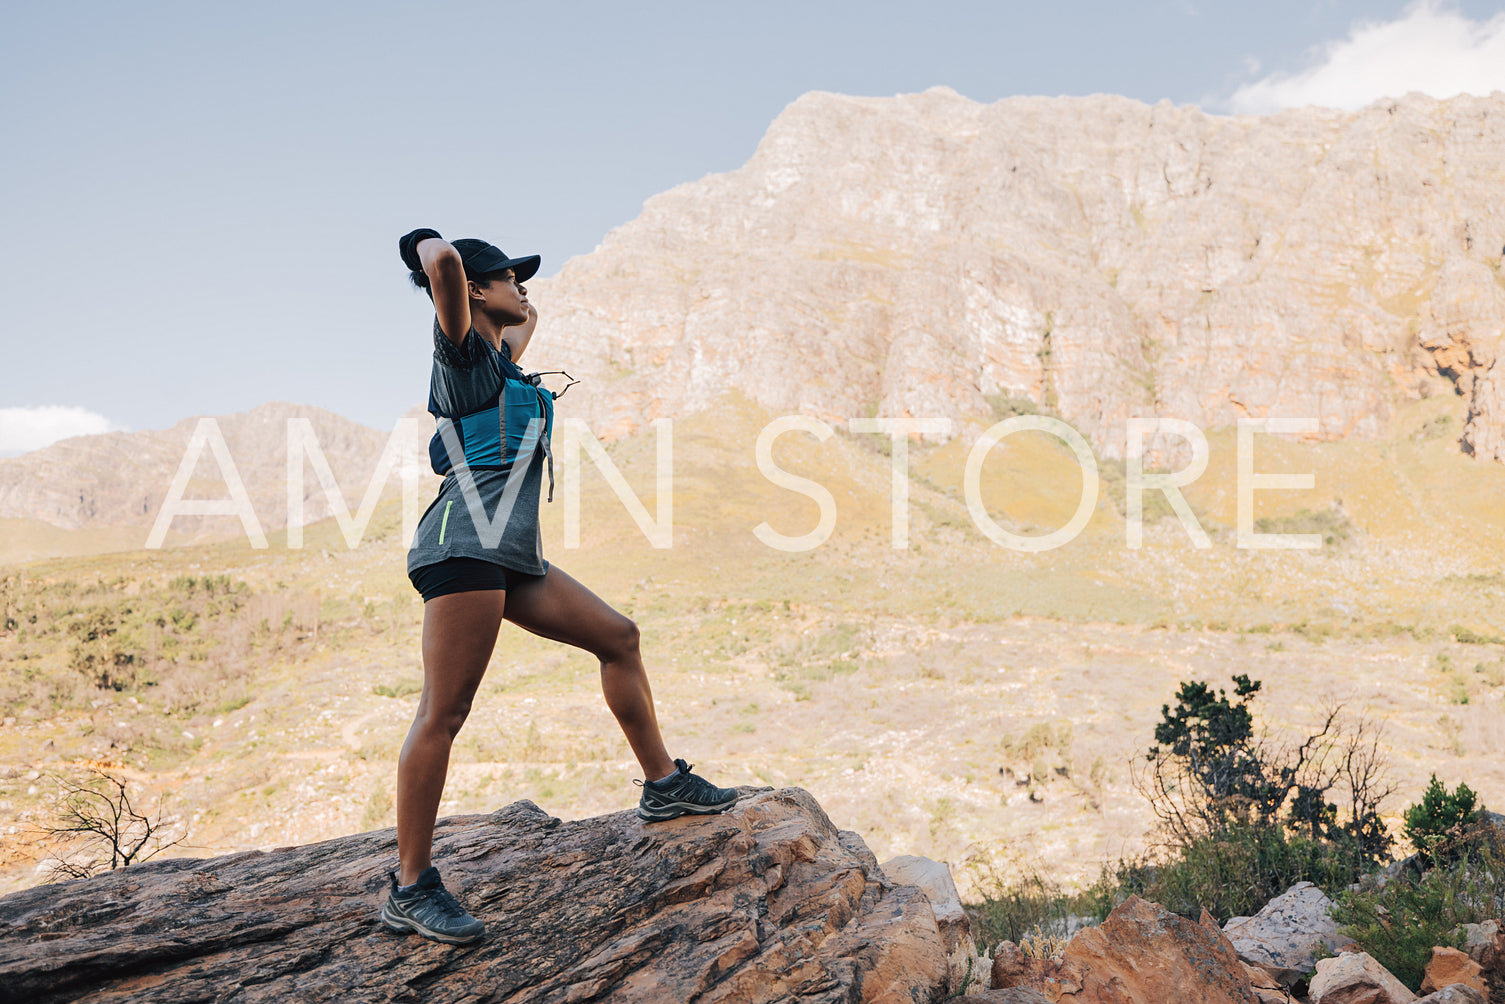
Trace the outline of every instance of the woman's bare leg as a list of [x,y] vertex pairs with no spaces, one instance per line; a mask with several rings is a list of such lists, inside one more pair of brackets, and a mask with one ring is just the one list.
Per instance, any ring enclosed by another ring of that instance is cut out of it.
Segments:
[[489,662],[507,603],[505,591],[489,590],[446,594],[425,603],[422,643],[424,683],[416,715],[399,757],[396,808],[400,866],[398,882],[411,885],[429,865],[434,825],[445,782],[452,743],[468,715],[472,700]]
[[543,577],[515,584],[508,595],[504,618],[533,633],[589,651],[599,659],[602,688],[606,703],[621,727],[648,781],[666,777],[677,769],[666,750],[656,718],[652,694],[639,649],[639,632],[635,622],[618,612],[555,565],[550,565]]

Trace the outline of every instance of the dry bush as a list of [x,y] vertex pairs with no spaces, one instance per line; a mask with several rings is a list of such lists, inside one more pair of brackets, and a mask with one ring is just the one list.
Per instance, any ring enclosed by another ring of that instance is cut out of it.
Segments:
[[149,859],[186,839],[186,826],[163,815],[160,797],[151,815],[137,810],[132,804],[126,780],[99,768],[91,768],[89,778],[79,781],[55,775],[60,791],[56,822],[44,827],[44,836],[54,844],[55,862],[52,867],[54,878],[84,878],[103,870],[113,870]]

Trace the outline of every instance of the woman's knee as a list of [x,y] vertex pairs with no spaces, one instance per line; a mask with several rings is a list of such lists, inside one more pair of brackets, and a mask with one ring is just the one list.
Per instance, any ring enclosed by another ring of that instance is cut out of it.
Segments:
[[636,622],[626,616],[618,615],[599,648],[596,654],[604,661],[615,661],[637,654],[640,646],[640,631]]
[[452,702],[431,704],[424,702],[420,704],[415,725],[419,731],[432,735],[436,734],[446,738],[452,742],[464,724],[471,708],[471,702],[466,700]]

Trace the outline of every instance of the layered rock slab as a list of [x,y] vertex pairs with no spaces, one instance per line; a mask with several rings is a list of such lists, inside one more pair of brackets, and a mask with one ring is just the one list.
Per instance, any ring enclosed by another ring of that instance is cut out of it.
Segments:
[[945,952],[931,908],[919,888],[891,885],[858,835],[837,830],[807,791],[751,791],[727,814],[646,825],[629,812],[564,823],[524,800],[487,815],[446,818],[436,829],[435,854],[449,888],[489,927],[486,939],[475,947],[456,948],[386,931],[376,919],[388,869],[395,866],[395,833],[387,830],[270,852],[148,863],[87,880],[29,889],[0,900],[0,986],[34,1004],[80,999],[103,1001],[317,1001],[534,1002],[638,1001],[727,1002],[915,1002],[931,1000],[946,978]]
[[967,951],[971,946],[971,924],[947,864],[927,858],[913,855],[900,855],[882,864],[885,877],[897,884],[917,886],[924,891],[930,902],[948,954]]

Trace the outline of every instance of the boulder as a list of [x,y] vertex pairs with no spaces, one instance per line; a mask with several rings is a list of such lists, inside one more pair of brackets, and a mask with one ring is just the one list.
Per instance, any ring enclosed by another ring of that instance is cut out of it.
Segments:
[[1480,923],[1471,923],[1463,925],[1465,936],[1465,952],[1485,969],[1490,969],[1505,956],[1505,927],[1500,920],[1491,920]]
[[491,814],[445,818],[436,829],[435,856],[448,886],[489,928],[483,942],[462,949],[388,931],[377,921],[388,869],[395,865],[395,834],[390,829],[270,852],[150,862],[84,880],[30,889],[0,899],[0,984],[8,998],[39,1004],[84,998],[125,1001],[348,1002],[588,1002],[907,1002],[931,999],[945,980],[945,953],[930,906],[918,888],[891,885],[858,835],[837,830],[807,791],[754,789],[726,814],[645,824],[629,811],[571,822],[553,818],[525,800]]
[[1053,1004],[1051,999],[1034,990],[1023,988],[1009,988],[988,990],[974,995],[969,994],[965,999],[968,1004]]
[[918,886],[928,898],[948,954],[968,951],[972,946],[971,924],[946,863],[915,855],[902,855],[884,862],[881,867],[888,880],[897,885]]
[[1316,968],[1316,950],[1323,948],[1334,953],[1352,941],[1338,933],[1337,923],[1329,916],[1334,903],[1322,891],[1310,882],[1301,882],[1270,901],[1253,917],[1234,917],[1222,927],[1241,960],[1266,970],[1288,989]]
[[1420,989],[1422,994],[1430,994],[1440,989],[1457,985],[1466,985],[1486,995],[1488,991],[1482,973],[1482,967],[1464,952],[1456,949],[1444,947],[1434,947],[1425,970],[1425,975]]
[[1498,998],[1505,1000],[1505,927],[1500,920],[1490,920],[1482,923],[1465,925],[1465,951],[1473,961],[1480,965],[1486,984],[1494,986]]
[[1308,992],[1311,1004],[1410,1004],[1416,1000],[1416,996],[1367,953],[1353,952],[1318,961]]
[[1456,984],[1442,989],[1418,1000],[1415,1004],[1489,1004],[1487,995],[1465,984]]
[[1064,980],[1059,987],[1033,987],[1060,1004],[1166,1004],[1173,1001],[1206,1004],[1254,1004],[1255,998],[1237,955],[1214,922],[1196,923],[1136,897],[1131,897],[1113,911],[1101,926],[1080,932],[1066,948],[1056,974],[1058,981],[1063,973],[1080,986],[1073,988]]

